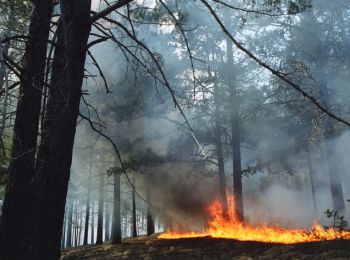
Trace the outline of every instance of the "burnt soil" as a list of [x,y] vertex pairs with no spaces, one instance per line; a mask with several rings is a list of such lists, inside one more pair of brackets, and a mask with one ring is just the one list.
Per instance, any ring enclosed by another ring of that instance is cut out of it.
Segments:
[[151,236],[143,236],[136,238],[125,239],[121,245],[111,245],[109,242],[98,246],[92,245],[84,246],[63,250],[61,258],[65,260],[82,259],[182,259],[255,259],[350,259],[350,241],[339,240],[335,241],[317,242],[288,245],[266,243],[254,242],[244,242],[226,239],[214,239],[209,237],[169,240],[157,239],[157,235]]

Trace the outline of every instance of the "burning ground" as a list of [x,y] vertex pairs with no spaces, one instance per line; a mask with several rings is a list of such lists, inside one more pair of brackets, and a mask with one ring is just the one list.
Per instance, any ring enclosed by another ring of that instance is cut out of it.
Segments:
[[228,200],[228,209],[226,213],[219,199],[216,199],[205,209],[210,217],[207,224],[203,228],[201,232],[179,232],[175,230],[167,230],[164,234],[160,234],[159,238],[166,239],[191,238],[198,237],[206,237],[219,238],[234,239],[242,241],[254,241],[272,243],[290,244],[310,242],[325,241],[341,239],[350,240],[350,231],[334,228],[335,227],[327,228],[323,227],[315,221],[311,230],[296,229],[289,229],[276,226],[269,226],[265,224],[254,226],[240,221],[236,215],[235,200],[232,195]]
[[235,214],[234,197],[230,196],[228,200],[228,212],[224,213],[222,203],[217,198],[205,209],[210,218],[201,232],[195,231],[187,232],[168,229],[165,233],[129,239],[125,239],[121,245],[112,245],[108,243],[98,246],[85,246],[62,251],[62,259],[234,259],[333,259],[348,259],[350,255],[349,249],[350,243],[350,232],[331,228],[327,229],[316,223],[311,230],[295,229],[288,229],[276,226],[261,225],[255,226],[240,222]]
[[245,242],[234,240],[203,237],[201,238],[191,238],[170,240],[160,239],[157,238],[159,233],[149,237],[145,236],[124,240],[122,244],[118,245],[113,245],[106,243],[100,246],[85,246],[62,251],[62,260],[83,259],[234,259],[333,259],[349,259],[350,255],[350,241],[342,240],[319,242],[312,242],[286,245],[282,244],[278,244],[255,242]]

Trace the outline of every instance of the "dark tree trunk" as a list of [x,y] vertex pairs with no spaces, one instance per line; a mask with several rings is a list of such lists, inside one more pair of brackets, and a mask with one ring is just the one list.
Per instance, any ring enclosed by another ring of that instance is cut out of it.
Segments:
[[[232,142],[233,164],[233,187],[236,213],[237,217],[240,221],[244,222],[243,198],[242,185],[241,155],[240,146],[240,137],[239,112],[238,96],[237,91],[235,87],[235,83],[231,76],[229,76],[229,81],[228,81],[230,92],[231,118],[231,128]],[[228,71],[228,75],[232,75],[232,72],[234,64],[233,59],[232,42],[228,40],[225,42],[227,43],[228,67],[231,71]]]
[[61,0],[61,17],[58,29],[57,42],[52,67],[52,86],[50,86],[44,122],[42,142],[38,152],[35,177],[33,181],[33,204],[31,210],[30,222],[26,224],[31,226],[28,242],[32,249],[26,259],[59,259],[60,253],[60,239],[62,232],[62,225],[72,158],[73,147],[81,94],[88,37],[91,27],[90,15],[91,1],[69,0]]
[[79,231],[78,240],[78,244],[81,245],[81,238],[83,230],[83,211],[81,207],[80,206],[79,219]]
[[136,205],[135,182],[135,178],[133,182],[134,187],[132,187],[132,237],[137,237],[137,231],[136,214]]
[[103,218],[104,200],[104,175],[102,174],[100,174],[99,187],[99,192],[98,211],[98,215],[97,232],[96,245],[102,244],[103,242]]
[[114,193],[113,210],[112,227],[111,236],[112,244],[120,244],[122,239],[121,232],[121,226],[120,207],[120,176],[118,173],[114,173]]
[[147,221],[147,234],[148,236],[153,234],[155,233],[155,229],[154,220],[152,215],[151,204],[150,206],[151,200],[151,192],[149,187],[147,187],[146,198],[147,203],[146,207]]
[[78,220],[78,201],[77,199],[76,204],[74,210],[74,219],[73,224],[74,230],[73,234],[74,232],[74,237],[73,241],[74,241],[73,245],[74,247],[78,246],[78,231],[79,233],[78,229],[79,225]]
[[110,211],[108,207],[108,205],[106,202],[105,209],[105,241],[108,241],[110,238]]
[[[338,158],[335,157],[333,144],[330,140],[334,137],[334,124],[331,118],[327,117],[326,116],[324,124],[324,134],[326,142],[325,143],[325,154],[327,162],[329,178],[330,178],[330,186],[333,205],[333,209],[337,211],[342,214],[346,213],[345,212],[345,202],[344,198],[343,191],[339,169],[338,164]],[[327,79],[325,78],[326,74],[321,61],[317,66],[318,68],[318,74],[317,76],[320,95],[320,98],[323,105],[330,112],[329,97],[329,91],[327,85]]]
[[94,209],[95,204],[93,200],[92,202],[91,209],[91,244],[93,244],[95,240],[95,211],[94,213],[95,207]]
[[325,147],[325,152],[327,160],[328,170],[330,181],[330,186],[333,205],[333,209],[337,211],[342,214],[346,213],[345,212],[345,202],[343,192],[339,169],[334,153],[334,148],[332,144],[328,142],[326,142]]
[[222,102],[220,96],[219,90],[216,83],[214,83],[214,91],[215,113],[215,139],[216,151],[218,159],[218,164],[219,182],[221,197],[224,212],[224,216],[227,217],[228,215],[227,192],[226,194],[226,180],[224,166],[224,159],[222,147],[221,123],[220,104]]
[[306,144],[307,154],[307,160],[309,172],[310,181],[312,196],[313,206],[313,210],[314,216],[317,216],[317,207],[316,194],[316,190],[314,176],[315,178],[315,172],[313,168],[311,157],[310,148],[310,143]]
[[232,138],[233,160],[233,181],[234,193],[236,212],[237,216],[240,221],[244,222],[243,198],[242,186],[241,165],[240,140],[240,133],[238,119],[239,118],[235,117],[231,119],[232,134]]
[[89,225],[90,209],[91,191],[91,172],[89,173],[88,188],[86,202],[85,222],[84,229],[84,238],[83,245],[87,245],[88,243],[88,237]]
[[[11,158],[15,158],[10,162],[9,171],[9,178],[3,205],[0,223],[0,259],[27,259],[29,250],[31,250],[30,242],[28,220],[31,204],[31,183],[35,175],[34,166],[38,133],[38,126],[40,114],[42,91],[46,59],[47,41],[49,34],[49,28],[52,12],[52,1],[42,0],[33,0],[34,7],[30,22],[29,31],[29,37],[26,44],[26,48],[23,63],[21,77],[20,93],[17,107]],[[62,224],[60,227],[60,234],[62,231]]]
[[63,231],[61,242],[61,248],[64,249],[66,244],[66,228],[67,224],[66,221],[67,223],[66,213],[65,215],[63,225],[63,229],[62,233]]
[[67,235],[66,246],[67,248],[72,247],[72,232],[73,214],[73,201],[70,201],[69,203],[68,210],[68,214],[67,219],[68,217],[67,224]]

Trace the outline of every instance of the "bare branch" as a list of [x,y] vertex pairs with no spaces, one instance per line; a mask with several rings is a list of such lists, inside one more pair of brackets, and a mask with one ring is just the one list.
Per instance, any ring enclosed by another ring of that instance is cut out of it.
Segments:
[[87,48],[88,49],[97,44],[108,40],[110,38],[108,37],[102,37],[100,38],[95,40],[88,43]]
[[93,16],[91,18],[91,22],[94,22],[106,16],[112,12],[128,4],[134,0],[119,0],[119,1],[113,4],[101,11],[97,13]]
[[212,0],[212,1],[220,4],[224,6],[234,10],[243,12],[247,13],[251,13],[268,16],[285,16],[290,15],[292,14],[284,13],[280,13],[274,14],[270,12],[266,11],[257,10],[253,10],[249,9],[241,8],[231,5],[220,0]]
[[[20,85],[20,84],[19,80],[18,82],[16,82],[9,86],[8,90],[14,89],[16,87]],[[4,94],[5,90],[3,89],[1,89],[0,92],[0,97]]]
[[196,87],[195,83],[196,81],[196,77],[194,65],[193,59],[194,60],[191,49],[190,48],[189,43],[186,36],[185,32],[182,27],[182,26],[179,22],[175,16],[165,3],[161,0],[158,0],[167,11],[174,21],[176,25],[179,29],[183,37],[186,47],[189,57],[191,65],[193,81],[193,87],[194,91],[193,96],[195,100],[196,92]]
[[107,20],[111,22],[112,22],[120,28],[134,41],[145,50],[145,51],[151,58],[157,67],[162,78],[164,82],[163,83],[169,91],[176,108],[177,107],[179,109],[180,113],[184,119],[189,130],[193,138],[198,146],[202,152],[205,158],[207,158],[206,152],[205,152],[203,147],[202,146],[199,142],[192,127],[191,126],[183,110],[177,101],[175,93],[171,87],[165,74],[158,60],[149,48],[143,43],[139,40],[121,23],[117,21],[110,19]]
[[0,41],[1,44],[9,42],[13,40],[17,40],[22,39],[20,40],[27,39],[33,39],[35,40],[48,42],[54,45],[55,45],[55,42],[50,40],[51,39],[36,37],[25,35],[13,35],[15,36],[7,37],[6,37]]
[[101,68],[100,67],[98,63],[90,51],[88,50],[87,52],[90,58],[92,59],[93,63],[98,70],[102,79],[103,79],[107,94],[112,92],[109,89],[109,87],[106,79]]
[[213,17],[226,35],[233,43],[235,46],[247,55],[258,64],[266,69],[296,90],[309,100],[321,111],[332,118],[350,127],[350,122],[336,115],[330,111],[325,107],[313,96],[304,90],[302,88],[299,84],[295,83],[287,77],[281,72],[273,68],[261,60],[251,52],[247,49],[235,39],[225,26],[212,7],[206,0],[200,0],[207,8]]

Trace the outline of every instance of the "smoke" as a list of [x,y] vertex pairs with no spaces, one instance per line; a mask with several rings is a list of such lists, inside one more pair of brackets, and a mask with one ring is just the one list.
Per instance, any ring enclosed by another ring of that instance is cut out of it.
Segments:
[[[143,198],[136,197],[139,226],[143,226],[146,207],[145,199],[152,204],[152,213],[161,227],[182,231],[201,231],[208,219],[208,214],[205,209],[214,199],[219,198],[219,191],[214,132],[215,120],[213,94],[213,79],[208,70],[215,72],[221,93],[220,105],[227,191],[232,195],[232,166],[230,118],[227,85],[223,84],[227,65],[225,37],[209,17],[207,11],[196,1],[169,5],[173,9],[178,8],[182,10],[188,43],[194,56],[195,74],[202,83],[194,86],[188,52],[179,30],[172,26],[136,25],[136,34],[156,55],[171,86],[193,129],[208,155],[209,161],[204,161],[172,100],[168,90],[150,75],[150,70],[158,72],[149,56],[135,47],[136,44],[116,30],[112,31],[147,63],[148,70],[139,65],[133,59],[127,60],[120,48],[111,40],[92,48],[92,52],[104,73],[112,93],[106,94],[103,80],[97,76],[83,87],[90,94],[85,96],[86,100],[94,109],[82,103],[81,110],[85,115],[89,114],[100,130],[112,138],[118,148],[124,162],[129,166],[128,173],[135,180],[137,193]],[[235,61],[234,74],[240,102],[242,167],[244,171],[243,184],[245,217],[248,223],[276,225],[292,228],[309,228],[315,218],[325,225],[330,222],[324,215],[325,209],[333,209],[327,161],[331,158],[323,158],[324,138],[321,127],[324,117],[320,117],[313,107],[296,93],[251,62],[238,51],[234,50]],[[303,83],[308,90],[318,96],[315,63],[321,58],[318,52],[314,52],[317,44],[311,40],[313,30],[323,42],[331,21],[322,19],[311,22],[310,11],[290,18],[251,16],[234,14],[232,20],[226,17],[232,13],[222,10],[221,15],[230,29],[245,46],[274,67],[288,72],[298,66],[293,80]],[[88,180],[92,178],[93,196],[97,196],[99,174],[106,174],[108,208],[112,205],[112,177],[107,177],[106,170],[111,167],[120,165],[110,144],[92,130],[85,121],[78,125],[69,198],[74,196],[83,202],[86,196]],[[348,91],[346,87],[349,77],[347,68],[337,63],[332,52],[324,66],[330,94],[330,107],[339,109],[348,116]],[[350,133],[337,124],[337,131],[334,138],[328,141],[335,150],[336,163],[340,168],[344,199],[350,199],[349,155]],[[127,230],[130,223],[132,187],[127,179],[122,178],[122,197],[123,227]],[[316,189],[317,212],[314,212],[306,145],[309,145]],[[326,0],[313,2],[316,14],[323,13],[332,3]],[[100,74],[89,58],[86,67],[94,75]],[[151,197],[147,199],[147,191],[151,191]],[[350,221],[348,210],[345,216]],[[332,45],[325,41],[326,46]]]
[[208,219],[207,207],[214,199],[218,198],[218,181],[216,176],[207,177],[203,177],[203,168],[198,165],[197,169],[193,167],[173,166],[164,167],[153,173],[153,176],[148,178],[147,184],[148,188],[152,190],[152,197],[151,201],[154,205],[154,214],[164,226],[164,228],[179,231],[201,231]]

